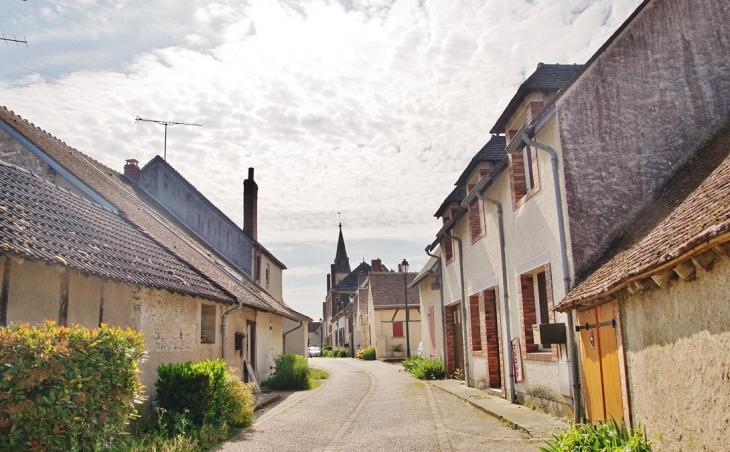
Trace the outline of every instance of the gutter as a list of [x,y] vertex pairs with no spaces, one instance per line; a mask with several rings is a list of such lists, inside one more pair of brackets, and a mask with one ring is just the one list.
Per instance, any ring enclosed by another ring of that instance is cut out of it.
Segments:
[[286,336],[290,333],[302,327],[303,323],[303,321],[299,321],[299,325],[295,327],[288,331],[284,333],[283,334],[283,345],[282,352],[286,354]]
[[446,355],[447,351],[446,342],[445,309],[443,292],[444,290],[444,285],[442,267],[441,258],[431,253],[434,247],[434,244],[428,245],[425,250],[426,254],[429,256],[437,259],[438,267],[439,292],[440,298],[441,323],[442,325],[441,332],[442,330],[442,346],[444,362],[446,362]]
[[448,233],[443,236],[454,240],[458,243],[460,278],[461,282],[460,286],[461,292],[462,328],[463,346],[464,354],[464,371],[467,387],[471,387],[469,380],[469,354],[470,350],[468,340],[468,329],[465,323],[467,318],[467,314],[466,305],[467,301],[465,297],[463,262],[463,251],[461,239]]
[[226,322],[227,316],[242,309],[243,303],[243,299],[237,298],[238,305],[237,306],[227,311],[222,314],[221,327],[220,326],[221,331],[222,341],[222,358],[225,362],[226,344]]
[[[495,205],[497,210],[501,262],[504,308],[505,315],[506,341],[506,345],[503,344],[504,350],[511,350],[511,324],[509,310],[509,303],[507,279],[507,273],[505,253],[505,243],[502,206],[498,201],[483,196],[482,192],[475,191],[478,199]],[[508,360],[510,395],[510,399],[513,404],[517,403],[514,376],[514,361],[511,357],[511,352]]]
[[[556,151],[548,145],[532,140],[536,133],[536,127],[531,124],[525,124],[518,132],[515,138],[506,149],[507,153],[514,152],[526,145],[547,151],[551,156],[551,161],[556,205],[562,268],[565,297],[570,292],[571,286],[570,277],[568,269],[568,261],[565,228],[559,178],[558,159]],[[573,393],[574,424],[580,423],[580,391],[578,363],[576,359],[573,314],[573,309],[567,315],[567,343],[571,370]]]

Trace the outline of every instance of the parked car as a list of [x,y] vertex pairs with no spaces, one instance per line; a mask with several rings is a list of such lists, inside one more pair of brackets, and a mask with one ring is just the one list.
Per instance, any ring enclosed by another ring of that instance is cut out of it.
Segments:
[[308,355],[311,359],[311,357],[316,357],[319,355],[320,351],[320,347],[314,346],[309,346],[308,349]]

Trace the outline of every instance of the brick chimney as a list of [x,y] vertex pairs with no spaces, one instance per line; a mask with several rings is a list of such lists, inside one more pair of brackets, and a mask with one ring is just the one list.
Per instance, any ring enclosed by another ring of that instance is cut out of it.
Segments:
[[257,197],[258,187],[254,180],[254,168],[248,168],[248,178],[243,182],[244,194],[244,206],[243,231],[255,240],[257,240]]
[[376,259],[371,261],[371,271],[374,272],[382,272],[382,263],[381,259]]
[[328,294],[331,289],[331,275],[329,274],[327,274],[327,292]]
[[136,183],[139,183],[140,175],[140,169],[138,165],[139,162],[135,159],[127,159],[124,168],[124,175]]

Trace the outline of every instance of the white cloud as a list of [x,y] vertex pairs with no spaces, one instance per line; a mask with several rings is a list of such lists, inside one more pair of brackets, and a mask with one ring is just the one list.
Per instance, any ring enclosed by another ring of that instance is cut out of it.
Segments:
[[0,78],[1,102],[71,145],[119,171],[127,157],[145,162],[163,150],[163,127],[134,121],[135,116],[201,123],[203,127],[170,127],[168,131],[168,161],[237,223],[241,224],[242,183],[248,166],[255,166],[259,192],[259,232],[262,243],[299,242],[317,248],[324,241],[331,247],[326,259],[300,263],[286,275],[310,275],[314,268],[327,267],[334,256],[338,210],[342,212],[348,240],[400,239],[419,254],[439,227],[432,215],[470,158],[489,138],[488,132],[522,80],[534,70],[538,62],[584,63],[638,4],[640,0],[430,1],[401,0],[213,1],[174,2],[170,0],[76,2],[56,0],[43,6],[17,1],[0,21],[0,31],[29,36],[29,48],[0,48],[0,58],[9,63]]

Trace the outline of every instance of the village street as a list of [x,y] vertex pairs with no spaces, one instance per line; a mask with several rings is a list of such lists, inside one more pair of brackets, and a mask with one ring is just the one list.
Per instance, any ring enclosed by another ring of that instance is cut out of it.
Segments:
[[281,402],[258,413],[255,425],[235,439],[213,450],[222,452],[245,451],[413,450],[424,451],[476,450],[505,451],[535,450],[543,441],[529,436],[524,432],[500,424],[499,420],[475,408],[450,394],[414,378],[406,372],[399,372],[401,365],[351,359],[338,359],[310,358],[310,365],[330,372],[330,378],[316,390],[293,393]]

